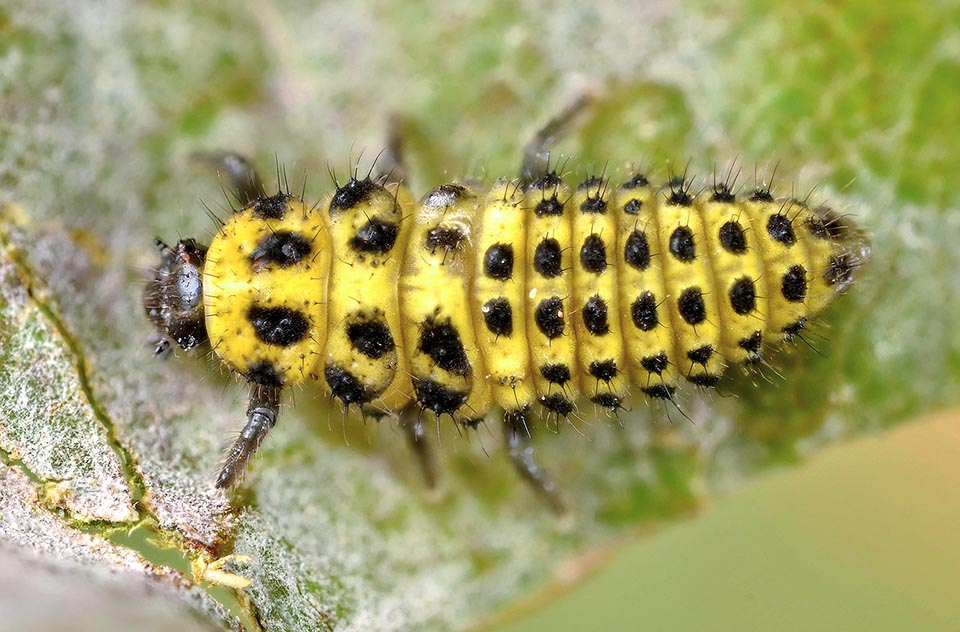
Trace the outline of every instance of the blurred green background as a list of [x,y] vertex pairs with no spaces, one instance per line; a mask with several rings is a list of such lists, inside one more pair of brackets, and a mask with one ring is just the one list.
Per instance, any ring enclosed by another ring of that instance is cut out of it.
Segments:
[[[192,561],[205,550],[195,542],[218,535],[256,560],[243,602],[266,629],[312,629],[332,621],[357,628],[630,629],[952,629],[958,613],[950,598],[957,581],[957,421],[922,423],[862,439],[960,401],[960,277],[960,104],[960,6],[955,2],[648,2],[452,1],[444,3],[264,1],[212,5],[169,0],[85,3],[4,0],[0,2],[0,196],[23,207],[41,237],[27,238],[22,248],[56,300],[48,309],[76,339],[64,355],[88,367],[98,410],[128,467],[117,485],[142,500],[130,520],[88,524],[64,505],[40,509],[93,536],[140,527],[142,538]],[[688,166],[702,184],[737,157],[745,187],[778,173],[779,194],[811,195],[854,217],[870,237],[874,255],[860,282],[813,331],[816,352],[801,345],[776,355],[772,365],[786,378],[727,375],[719,396],[685,392],[681,403],[691,422],[637,402],[620,430],[601,419],[583,438],[570,431],[541,440],[544,462],[555,464],[578,511],[569,525],[535,509],[495,448],[448,440],[443,460],[450,486],[442,502],[426,502],[403,447],[385,428],[371,447],[374,429],[353,423],[350,449],[328,407],[307,394],[270,436],[235,523],[223,518],[223,500],[207,495],[210,465],[242,413],[242,396],[199,362],[160,366],[140,356],[147,327],[136,303],[151,236],[209,236],[212,227],[197,198],[215,207],[222,194],[214,177],[189,159],[195,150],[238,149],[263,167],[283,160],[292,174],[309,173],[308,199],[329,190],[328,165],[344,175],[359,152],[376,153],[391,112],[403,120],[416,191],[462,175],[493,177],[516,172],[520,148],[533,129],[585,90],[599,96],[583,125],[559,145],[575,176],[605,168],[615,178],[634,162],[661,179]],[[609,568],[543,611],[511,624],[492,619],[495,613],[583,570],[577,555],[596,562],[605,552],[614,558]],[[60,433],[50,454],[75,454],[87,444]],[[6,350],[30,365],[29,348]]]

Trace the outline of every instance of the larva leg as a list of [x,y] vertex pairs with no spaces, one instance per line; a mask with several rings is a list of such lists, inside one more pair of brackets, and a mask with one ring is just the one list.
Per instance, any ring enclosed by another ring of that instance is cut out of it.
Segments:
[[433,454],[427,439],[423,421],[415,407],[409,407],[401,413],[400,426],[403,430],[409,444],[418,461],[427,489],[435,489],[437,482],[437,474]]
[[216,488],[228,488],[235,484],[245,471],[247,463],[256,451],[269,431],[276,423],[278,414],[281,389],[277,387],[251,384],[251,395],[247,411],[247,423],[231,448],[217,478]]
[[524,188],[531,183],[546,174],[549,170],[550,153],[554,144],[571,132],[579,116],[591,104],[593,97],[589,94],[584,94],[579,97],[537,131],[525,147],[520,173],[521,182]]
[[242,205],[267,197],[262,181],[249,160],[237,152],[220,152],[198,153],[194,157],[214,166],[220,174],[225,175],[229,180],[231,187]]
[[377,159],[375,177],[382,185],[397,184],[404,182],[407,176],[406,167],[403,156],[404,140],[405,132],[402,121],[399,115],[393,113],[388,120],[386,146]]
[[557,485],[546,473],[537,461],[532,440],[532,434],[522,411],[506,411],[504,417],[504,434],[509,456],[517,472],[548,505],[556,514],[564,514],[567,510]]

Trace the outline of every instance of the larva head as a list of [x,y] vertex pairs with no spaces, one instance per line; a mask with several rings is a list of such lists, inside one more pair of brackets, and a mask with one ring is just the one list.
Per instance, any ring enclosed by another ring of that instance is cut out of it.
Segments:
[[161,256],[160,264],[151,271],[143,296],[143,305],[146,313],[157,329],[155,354],[161,355],[168,351],[173,340],[183,349],[191,349],[207,340],[204,319],[202,269],[207,249],[192,239],[181,240],[172,248],[157,238],[155,242]]

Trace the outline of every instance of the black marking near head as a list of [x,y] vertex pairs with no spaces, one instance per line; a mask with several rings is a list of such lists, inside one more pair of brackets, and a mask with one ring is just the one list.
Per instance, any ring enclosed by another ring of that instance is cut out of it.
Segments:
[[249,382],[263,386],[275,388],[279,388],[283,386],[283,381],[281,376],[277,369],[269,363],[264,361],[257,361],[249,365],[244,373],[244,375]]
[[590,375],[604,382],[610,382],[618,373],[618,368],[614,359],[601,361],[595,360],[591,362],[588,368]]
[[722,225],[719,231],[719,238],[721,246],[728,252],[735,254],[744,254],[747,250],[747,244],[744,230],[738,221],[731,220]]
[[498,336],[503,335],[508,337],[512,335],[513,329],[512,309],[508,299],[502,297],[498,297],[488,300],[481,308],[481,310],[486,326],[490,332]]
[[839,284],[846,285],[852,280],[853,272],[856,267],[851,257],[847,253],[831,258],[827,269],[824,273],[824,280],[830,286],[834,286]]
[[676,389],[673,386],[665,384],[657,384],[650,386],[640,388],[643,393],[652,398],[667,400],[673,398]]
[[687,356],[693,363],[697,364],[706,365],[715,352],[715,348],[711,345],[707,344],[687,351]]
[[756,305],[756,295],[754,281],[747,277],[742,277],[734,282],[731,286],[728,293],[731,306],[735,313],[745,315],[753,311]]
[[371,359],[377,359],[388,353],[392,352],[395,348],[395,342],[388,324],[381,320],[370,320],[372,321],[354,322],[347,325],[347,335],[353,347]]
[[560,393],[555,393],[545,396],[541,396],[539,400],[542,406],[548,410],[555,413],[560,416],[567,417],[574,409],[574,405],[567,397]]
[[555,171],[547,173],[533,181],[529,186],[530,189],[541,190],[557,187],[562,184],[562,180]]
[[606,248],[604,243],[598,234],[592,234],[587,236],[582,245],[580,252],[580,260],[583,267],[587,272],[598,274],[603,273],[606,269],[607,265],[606,256]]
[[277,193],[276,195],[257,199],[252,206],[253,214],[260,219],[282,219],[289,206],[288,203],[292,197],[284,193]]
[[696,250],[694,238],[692,231],[687,226],[680,226],[675,229],[671,235],[669,243],[669,250],[679,261],[686,262],[692,262],[696,257]]
[[668,184],[670,188],[670,193],[667,199],[667,203],[671,205],[686,207],[691,206],[693,202],[693,197],[689,194],[692,181],[687,181],[682,178],[674,178]]
[[349,246],[358,252],[367,253],[377,253],[381,254],[389,252],[395,244],[400,228],[398,224],[391,222],[386,222],[376,218],[372,218],[359,228],[355,236],[351,237],[349,241]]
[[608,308],[606,303],[602,297],[598,295],[594,295],[587,300],[582,310],[582,315],[585,327],[593,335],[601,336],[609,333],[608,312]]
[[338,188],[331,200],[329,209],[332,214],[339,211],[346,211],[364,202],[377,190],[382,189],[379,185],[373,182],[368,178],[361,180],[351,177],[349,181],[341,187]]
[[207,248],[199,245],[192,239],[181,240],[174,249],[157,239],[154,244],[160,249],[161,263],[151,271],[143,293],[142,302],[145,313],[155,326],[160,336],[155,352],[162,355],[169,347],[171,338],[184,349],[190,349],[208,340],[205,325],[203,299],[202,272]]
[[540,367],[540,373],[542,377],[550,383],[562,386],[571,380],[571,373],[569,367],[564,364],[546,364]]
[[542,300],[535,309],[534,317],[539,330],[549,339],[553,339],[558,337],[563,334],[565,328],[563,302],[561,298],[556,296]]
[[773,197],[769,188],[756,188],[751,194],[749,198],[750,201],[759,202],[773,202]]
[[258,339],[265,343],[277,346],[286,347],[297,343],[307,336],[309,329],[309,322],[300,312],[284,307],[264,307],[253,305],[247,312],[247,318],[251,324]]
[[555,195],[548,198],[542,199],[535,207],[534,212],[537,217],[552,216],[562,216],[564,208],[562,204]]
[[632,189],[639,188],[649,185],[649,180],[645,175],[641,174],[634,174],[631,178],[626,181],[622,186],[623,189]]
[[726,183],[720,183],[715,185],[714,185],[711,197],[712,201],[723,203],[733,203],[736,201],[736,197]]
[[646,291],[638,296],[631,306],[631,315],[634,325],[642,331],[649,331],[655,328],[659,323],[657,312],[657,302],[656,298],[652,292]]
[[503,243],[499,243],[489,247],[484,256],[484,272],[487,277],[502,281],[508,280],[512,278],[514,262],[514,254],[512,245]]
[[803,266],[798,264],[793,266],[783,275],[781,283],[781,291],[784,297],[791,302],[800,302],[804,301],[807,291],[807,287],[806,272]]
[[823,240],[829,240],[830,236],[827,227],[823,221],[818,217],[810,215],[807,219],[805,223],[809,234],[814,237]]
[[458,331],[448,319],[438,323],[431,318],[422,323],[418,345],[418,350],[429,356],[438,367],[448,372],[461,376],[467,376],[471,370],[471,366]]
[[414,388],[417,400],[423,409],[431,410],[438,416],[445,414],[453,414],[466,402],[468,394],[443,385],[431,379],[414,380]]
[[790,219],[785,215],[781,213],[770,215],[767,222],[767,231],[770,237],[776,241],[788,246],[792,246],[796,241],[796,237]]
[[686,378],[692,383],[699,386],[709,388],[716,387],[720,380],[720,376],[708,373],[701,373],[689,376]]
[[428,231],[425,241],[425,247],[433,253],[438,249],[443,249],[448,252],[462,249],[465,242],[465,236],[459,228],[448,226],[440,225]]
[[642,367],[649,372],[659,375],[666,369],[669,363],[668,357],[665,353],[661,353],[651,356],[643,357],[640,362]]
[[642,231],[636,228],[628,237],[624,247],[624,259],[627,264],[641,271],[646,270],[649,266],[651,262],[649,243],[646,234]]
[[534,270],[542,276],[546,278],[554,278],[562,275],[562,256],[560,246],[556,239],[546,238],[541,241],[537,246],[535,250],[533,264]]
[[634,198],[626,203],[623,208],[623,213],[630,215],[638,215],[642,207],[642,201],[638,199]]
[[287,231],[276,231],[263,237],[250,255],[251,264],[254,271],[258,272],[272,264],[282,268],[288,267],[299,262],[309,255],[311,251],[311,245],[307,238],[299,234]]
[[706,310],[701,291],[699,287],[693,286],[683,290],[678,300],[678,309],[681,316],[689,325],[696,325],[702,323],[706,318]]
[[325,378],[333,396],[340,400],[344,405],[369,403],[372,399],[362,381],[348,371],[328,362],[324,371]]

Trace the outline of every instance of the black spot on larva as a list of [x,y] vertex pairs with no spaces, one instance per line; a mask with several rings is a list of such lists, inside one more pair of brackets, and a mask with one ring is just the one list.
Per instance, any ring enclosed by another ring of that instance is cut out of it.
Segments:
[[658,384],[653,386],[643,387],[642,386],[641,391],[648,396],[654,398],[667,400],[668,399],[672,399],[676,389],[673,386],[664,384]]
[[694,286],[683,290],[678,300],[678,309],[681,316],[688,324],[693,325],[701,324],[706,318],[706,311],[701,291],[699,287]]
[[565,328],[563,303],[561,298],[557,297],[551,297],[540,302],[535,310],[534,316],[536,324],[540,330],[547,338],[552,339],[556,338],[563,334]]
[[508,337],[512,335],[513,329],[512,309],[508,300],[503,297],[498,297],[487,301],[481,308],[485,324],[489,331],[498,336],[503,335]]
[[782,327],[781,332],[785,334],[784,338],[789,341],[799,334],[805,326],[806,322],[806,317],[801,317],[795,322]]
[[788,217],[781,213],[777,213],[769,217],[767,224],[767,231],[770,237],[776,241],[788,246],[792,246],[796,241],[796,237],[791,222]]
[[751,194],[749,198],[750,201],[759,202],[773,202],[773,197],[769,189],[757,188]]
[[598,274],[603,273],[606,269],[607,265],[606,256],[606,248],[604,243],[598,234],[591,234],[583,242],[580,252],[580,260],[583,267],[587,272]]
[[657,312],[657,302],[653,292],[647,291],[638,296],[631,306],[631,314],[634,325],[642,331],[649,331],[655,328],[659,323]]
[[753,311],[756,305],[756,295],[754,282],[750,278],[744,277],[735,281],[731,286],[729,290],[729,298],[731,306],[736,314],[745,315]]
[[693,199],[689,192],[690,182],[686,182],[681,178],[676,178],[669,183],[670,189],[670,194],[667,199],[667,203],[671,205],[687,207],[692,205]]
[[424,199],[423,204],[427,206],[436,207],[451,206],[461,197],[467,195],[467,190],[462,186],[450,183],[441,185],[437,187],[427,194]]
[[669,363],[667,355],[664,353],[660,353],[656,355],[643,357],[641,360],[641,366],[649,372],[659,375],[666,369]]
[[509,244],[500,243],[490,246],[487,250],[484,256],[484,272],[487,277],[502,281],[508,280],[512,277],[514,262],[514,256],[513,247]]
[[622,185],[622,188],[627,189],[640,188],[649,185],[649,180],[645,175],[641,174],[635,174]]
[[704,345],[687,351],[687,356],[693,363],[697,364],[706,365],[715,352],[713,345]]
[[607,382],[611,381],[618,373],[618,369],[615,360],[611,359],[609,360],[601,361],[595,360],[590,363],[589,368],[589,374],[601,381]]
[[593,188],[600,188],[603,182],[603,180],[598,176],[593,175],[588,177],[582,181],[577,185],[577,190],[583,190]]
[[832,286],[843,283],[844,284],[849,283],[852,278],[852,273],[855,267],[850,257],[844,254],[832,258],[824,274],[824,279],[828,285]]
[[598,197],[589,197],[580,204],[580,211],[585,214],[602,214],[606,213],[607,207],[607,202],[602,197],[596,196]]
[[297,343],[307,335],[309,328],[309,323],[305,317],[297,311],[284,307],[268,307],[252,306],[247,313],[247,317],[253,328],[258,339],[268,344],[285,347]]
[[608,308],[606,303],[601,296],[595,295],[587,300],[582,310],[582,315],[585,327],[591,334],[599,336],[605,335],[609,332],[608,313]]
[[349,241],[350,247],[359,252],[370,253],[385,253],[390,251],[395,244],[399,231],[399,224],[388,222],[373,218],[363,225]]
[[392,352],[395,348],[395,343],[388,324],[380,320],[362,322],[354,322],[347,325],[347,335],[353,347],[371,359],[377,359],[388,353]]
[[690,382],[698,386],[711,388],[717,386],[720,380],[720,376],[708,373],[700,373],[698,374],[692,375],[687,378]]
[[735,202],[736,198],[735,196],[726,183],[719,183],[714,186],[711,198],[714,202],[731,203]]
[[535,271],[545,278],[554,278],[560,276],[562,272],[562,258],[560,244],[554,239],[548,238],[541,241],[537,246],[535,250],[533,264]]
[[796,265],[792,267],[783,275],[781,283],[781,290],[784,297],[791,302],[801,302],[806,298],[807,288],[806,271],[802,265]]
[[590,398],[591,401],[596,404],[613,412],[615,412],[622,407],[622,399],[616,395],[609,393],[599,393]]
[[553,216],[563,216],[563,204],[554,196],[549,198],[545,198],[538,202],[534,210],[536,217]]
[[278,231],[267,235],[260,240],[250,256],[251,264],[254,271],[258,272],[271,264],[281,267],[288,267],[304,259],[311,252],[311,246],[307,239],[298,234],[287,231]]
[[623,210],[624,213],[630,215],[638,215],[642,207],[642,201],[635,198],[630,200],[624,205]]
[[761,351],[763,343],[763,336],[762,331],[758,330],[753,332],[750,337],[741,339],[738,343],[738,346],[743,349],[752,353],[757,354]]
[[458,331],[448,320],[439,323],[429,319],[422,324],[418,345],[418,349],[423,353],[429,356],[438,367],[455,375],[464,376],[470,372],[471,367]]
[[744,254],[747,250],[747,245],[744,230],[738,221],[729,221],[722,225],[719,231],[719,237],[721,245],[726,251],[735,254]]
[[324,371],[325,378],[333,396],[340,400],[344,405],[368,403],[372,399],[361,380],[349,372],[333,364],[327,364]]
[[375,191],[382,188],[367,178],[360,180],[351,177],[348,182],[341,187],[338,188],[331,200],[329,209],[331,213],[348,210],[363,202]]
[[845,221],[843,217],[831,209],[825,207],[821,207],[814,210],[822,222],[829,239],[841,239],[847,237],[852,227]]
[[459,228],[440,225],[428,231],[425,241],[425,247],[433,253],[440,249],[447,251],[460,250],[463,246],[465,239],[463,232]]
[[531,183],[529,188],[539,190],[556,187],[562,184],[562,180],[556,172],[550,172],[538,178]]
[[685,262],[689,262],[694,260],[696,256],[696,250],[694,238],[692,231],[687,226],[680,226],[675,229],[671,235],[669,243],[670,252],[679,260]]
[[824,222],[819,217],[811,216],[807,218],[805,224],[809,234],[819,239],[826,240],[830,240],[830,235]]
[[571,380],[571,373],[569,367],[564,364],[546,364],[540,367],[540,373],[542,377],[552,384],[556,384],[562,386]]
[[253,204],[253,212],[256,217],[263,219],[282,219],[288,207],[289,195],[283,193],[279,193],[273,196],[257,199]]
[[468,394],[445,386],[431,379],[418,380],[414,379],[414,387],[417,400],[424,409],[433,411],[438,416],[445,414],[452,414],[456,411],[466,402]]
[[573,403],[566,397],[558,392],[550,395],[540,397],[540,402],[543,407],[552,412],[565,417],[569,415],[574,409]]
[[649,266],[651,261],[649,245],[646,234],[642,231],[638,229],[632,232],[627,239],[624,248],[624,259],[627,264],[641,271],[646,270]]
[[263,386],[278,388],[283,386],[283,381],[281,376],[277,369],[269,363],[265,361],[259,361],[250,364],[244,374],[248,381]]

